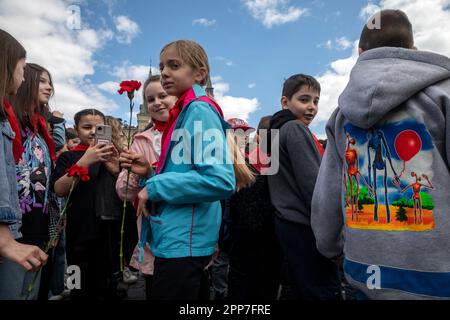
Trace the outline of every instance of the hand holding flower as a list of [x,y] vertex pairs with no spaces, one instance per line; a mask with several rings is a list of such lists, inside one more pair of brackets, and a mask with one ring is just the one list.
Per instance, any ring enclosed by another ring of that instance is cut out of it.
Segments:
[[130,169],[133,173],[142,177],[148,178],[152,174],[152,169],[150,165],[146,160],[143,154],[140,154],[133,151],[125,148],[120,155],[119,160],[121,167],[125,169]]

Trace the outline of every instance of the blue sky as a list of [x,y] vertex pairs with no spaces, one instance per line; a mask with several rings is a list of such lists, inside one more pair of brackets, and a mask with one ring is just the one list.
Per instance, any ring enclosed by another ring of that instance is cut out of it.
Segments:
[[[119,14],[125,14],[139,25],[140,32],[130,44],[110,43],[97,53],[95,58],[113,66],[120,65],[125,59],[136,65],[148,65],[151,58],[155,68],[158,64],[160,48],[170,41],[183,38],[192,39],[200,43],[208,53],[213,77],[221,77],[224,82],[229,83],[230,90],[226,93],[236,97],[257,98],[259,103],[258,110],[249,114],[248,121],[255,127],[262,116],[274,113],[280,108],[280,94],[284,79],[295,73],[305,73],[313,75],[323,74],[328,68],[330,62],[347,56],[353,48],[339,49],[330,49],[325,45],[328,40],[344,37],[352,40],[358,38],[363,20],[358,18],[360,11],[368,2],[363,0],[351,1],[290,1],[292,6],[308,9],[308,13],[295,21],[269,28],[253,17],[241,0],[201,0],[191,1],[173,0],[164,2],[160,1],[115,1],[110,10]],[[85,10],[93,10],[93,17],[103,16],[108,20],[107,5],[101,2],[88,3]],[[95,82],[104,82],[111,78],[107,70],[103,70],[92,77]],[[197,19],[207,19],[210,25],[203,25],[192,22]]]
[[[211,73],[218,100],[227,116],[238,116],[246,119],[255,127],[261,117],[280,110],[280,97],[283,81],[292,74],[303,73],[317,76],[322,85],[322,94],[319,114],[311,127],[316,134],[323,137],[326,120],[337,105],[337,98],[347,82],[350,71],[357,58],[355,48],[362,26],[370,15],[380,8],[397,8],[406,11],[415,27],[419,49],[426,49],[450,55],[450,44],[441,28],[450,28],[449,0],[383,0],[379,1],[359,0],[338,1],[324,0],[199,0],[191,1],[173,0],[161,1],[125,0],[79,1],[61,0],[0,0],[0,27],[14,35],[28,50],[27,61],[38,63],[50,70],[54,79],[56,92],[50,106],[63,111],[69,121],[77,110],[84,107],[95,107],[120,118],[127,119],[127,98],[115,92],[120,81],[130,79],[145,80],[151,58],[154,67],[158,66],[160,49],[170,41],[185,38],[197,41],[206,49],[210,60]],[[70,5],[79,6],[81,22],[78,28],[67,28]],[[427,17],[422,16],[427,11]]]

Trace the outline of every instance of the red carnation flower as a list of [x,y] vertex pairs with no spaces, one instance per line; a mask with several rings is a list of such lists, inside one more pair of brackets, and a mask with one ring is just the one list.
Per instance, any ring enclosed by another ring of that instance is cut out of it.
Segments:
[[124,94],[122,93],[127,92],[131,100],[134,96],[134,91],[138,91],[139,90],[141,86],[141,82],[134,80],[129,80],[127,81],[122,81],[120,84],[120,88],[118,91],[119,94]]
[[68,177],[79,177],[81,181],[86,182],[90,180],[90,175],[89,177],[88,169],[84,167],[79,166],[75,164],[66,170]]

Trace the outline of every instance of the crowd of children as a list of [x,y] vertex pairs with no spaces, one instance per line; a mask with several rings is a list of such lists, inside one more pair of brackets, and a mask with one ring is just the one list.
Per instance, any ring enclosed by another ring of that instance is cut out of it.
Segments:
[[[151,118],[148,127],[135,135],[129,149],[121,122],[95,109],[82,109],[74,115],[74,128],[67,128],[62,113],[50,110],[49,99],[54,93],[52,75],[43,66],[26,62],[26,49],[6,31],[0,30],[0,129],[0,300],[48,299],[65,291],[65,266],[78,266],[82,283],[70,290],[70,299],[115,300],[125,296],[118,284],[134,276],[132,269],[145,279],[146,297],[152,300],[210,300],[212,288],[216,300],[244,301],[305,300],[450,298],[450,264],[450,201],[447,195],[450,189],[450,58],[415,49],[412,27],[407,16],[399,10],[379,11],[382,29],[363,27],[359,45],[360,55],[337,107],[326,125],[327,143],[318,140],[308,127],[318,113],[321,85],[312,75],[294,74],[283,83],[280,111],[261,119],[257,131],[242,119],[224,119],[224,111],[203,89],[210,75],[208,56],[200,45],[192,41],[180,40],[167,44],[160,52],[160,75],[150,76],[143,85],[143,99]],[[96,127],[107,124],[112,130],[111,144],[96,143]],[[125,221],[124,245],[121,249],[121,220],[124,202],[128,203]],[[64,222],[58,220],[63,207],[67,209]],[[56,233],[58,239],[46,249]]]

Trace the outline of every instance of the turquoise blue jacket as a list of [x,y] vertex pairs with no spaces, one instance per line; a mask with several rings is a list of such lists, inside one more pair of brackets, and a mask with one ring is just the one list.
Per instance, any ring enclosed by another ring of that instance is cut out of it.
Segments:
[[233,166],[230,157],[229,150],[226,140],[226,130],[229,126],[218,112],[211,104],[196,99],[207,96],[199,85],[194,85],[188,94],[171,135],[171,140],[164,158],[162,168],[159,173],[148,180],[146,186],[151,201],[156,204],[156,212],[146,219],[151,226],[151,230],[146,237],[155,256],[165,258],[175,258],[195,256],[207,256],[213,254],[218,238],[221,221],[221,207],[220,200],[228,198],[234,193],[236,184]]

